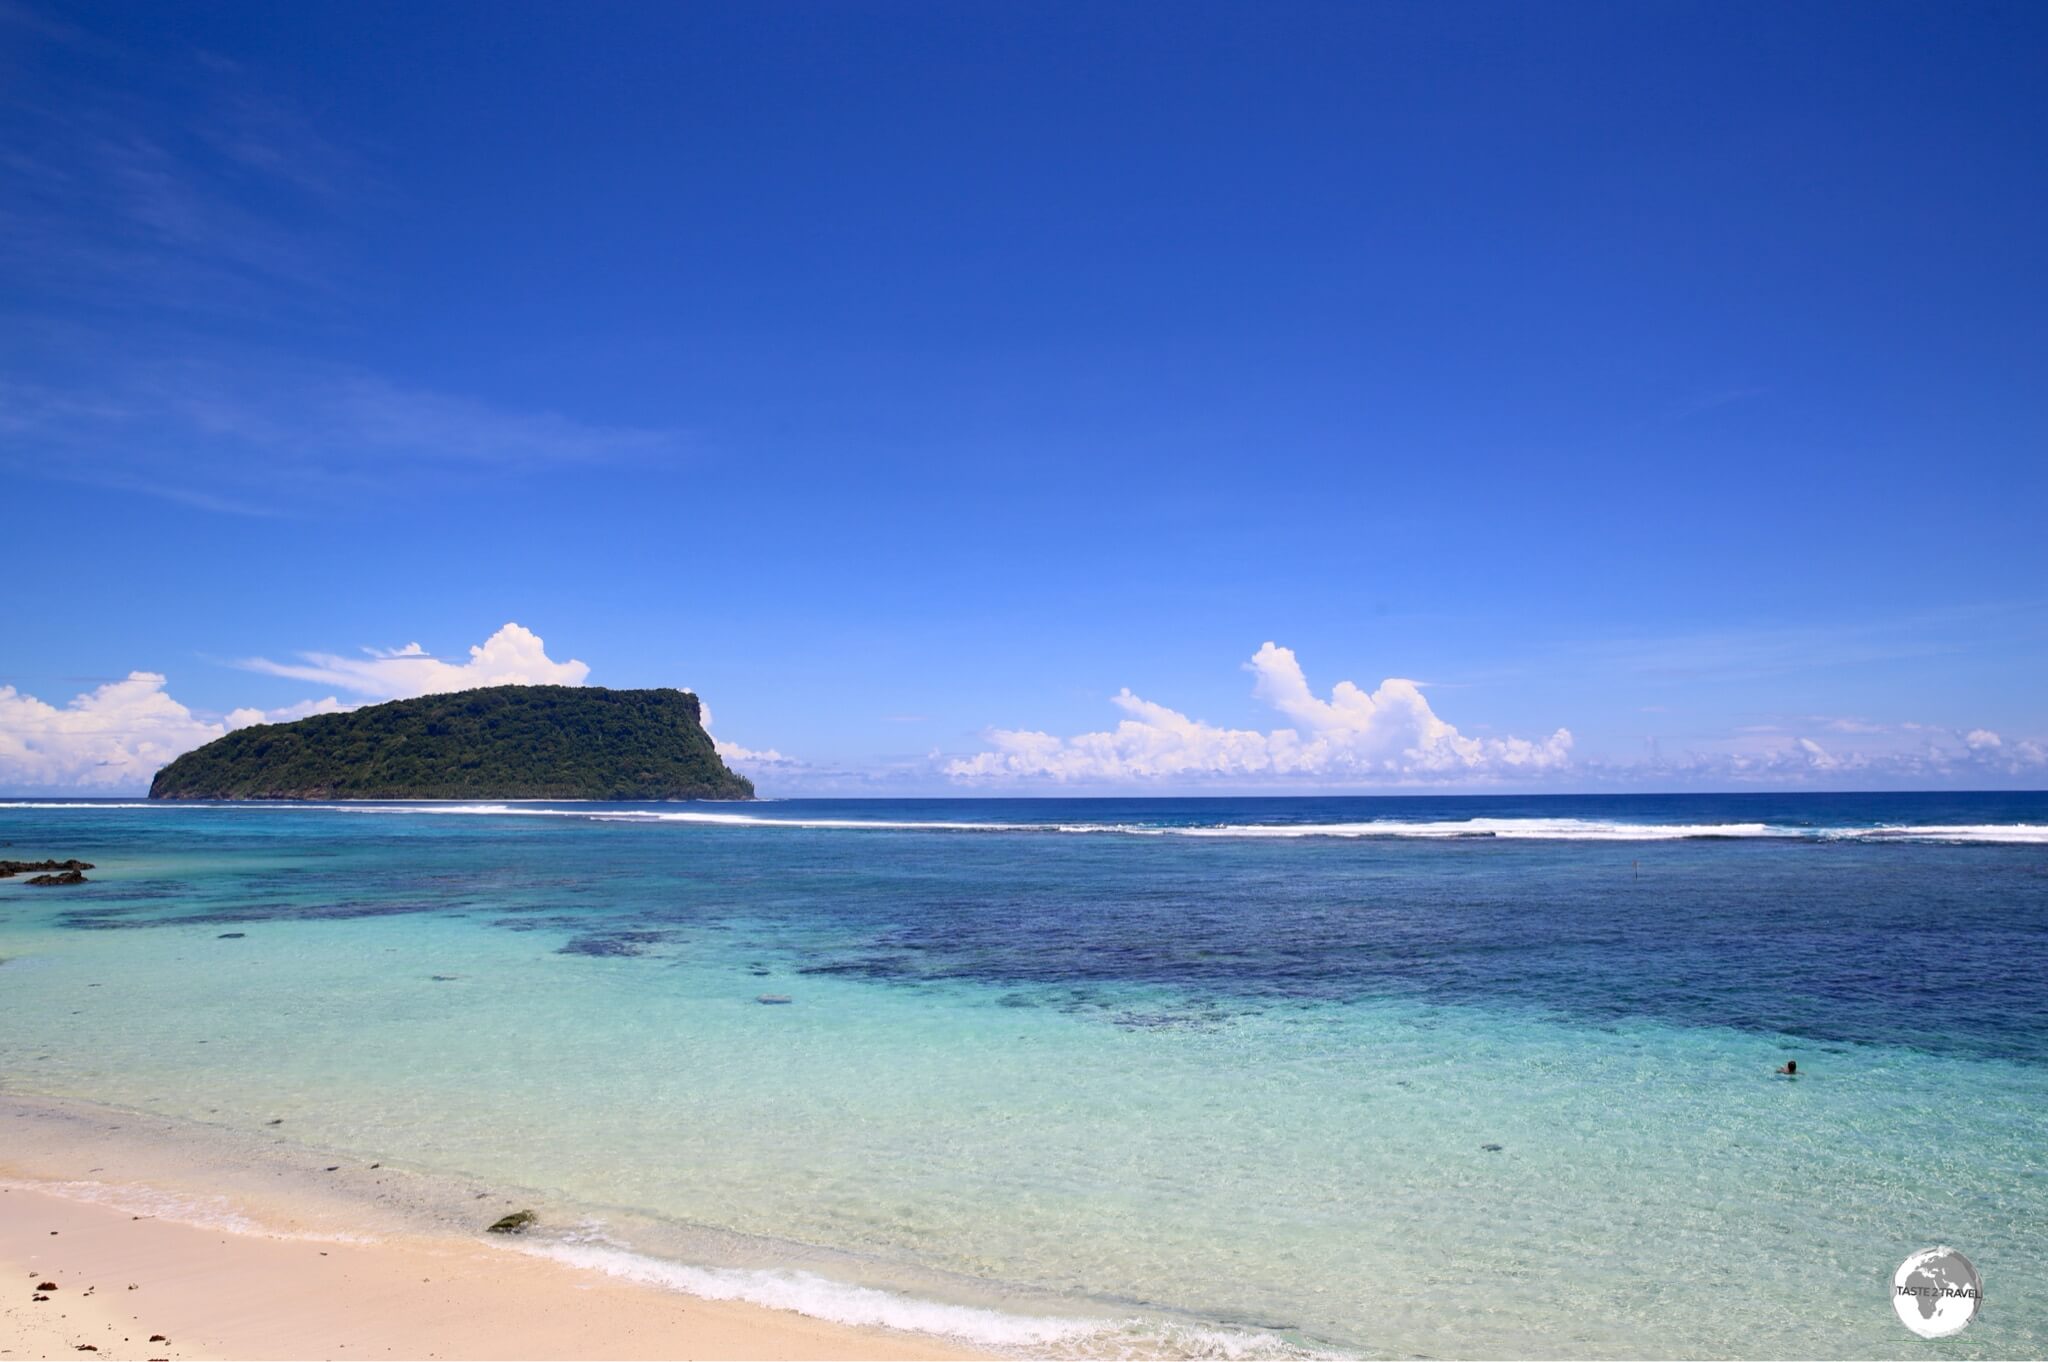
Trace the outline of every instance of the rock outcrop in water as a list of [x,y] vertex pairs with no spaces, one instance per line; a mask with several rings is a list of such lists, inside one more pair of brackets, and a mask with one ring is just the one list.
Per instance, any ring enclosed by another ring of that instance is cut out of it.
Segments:
[[61,871],[37,875],[28,879],[25,883],[31,886],[48,886],[80,884],[88,882],[85,876],[78,869],[69,869]]
[[9,878],[17,874],[35,871],[66,872],[79,872],[94,869],[94,864],[75,859],[60,861],[49,859],[38,862],[7,860],[0,860],[0,879]]
[[406,799],[572,799],[605,800],[748,799],[754,794],[751,782],[727,768],[703,726],[697,696],[677,689],[615,690],[597,687],[505,686],[429,696],[238,730],[173,761],[157,774],[150,791],[151,799],[305,800]]

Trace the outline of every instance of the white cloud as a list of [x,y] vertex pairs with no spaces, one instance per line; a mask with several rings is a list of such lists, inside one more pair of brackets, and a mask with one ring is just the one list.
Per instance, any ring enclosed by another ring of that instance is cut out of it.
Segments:
[[61,708],[0,685],[0,783],[12,788],[79,788],[87,791],[138,787],[171,758],[224,734],[224,725],[201,719],[166,693],[164,675],[136,670],[123,680],[107,683],[77,697]]
[[[302,654],[303,664],[282,664],[256,658],[239,665],[268,674],[320,682],[361,698],[347,701],[334,694],[270,709],[238,706],[217,719],[192,710],[169,695],[163,674],[140,671],[77,696],[62,708],[0,685],[0,790],[141,790],[164,763],[231,730],[351,709],[375,701],[504,684],[583,684],[590,670],[584,662],[550,660],[540,637],[516,623],[507,623],[459,664],[432,657],[416,642],[394,650],[368,649],[360,660],[321,653]],[[786,760],[773,751],[757,753],[736,747],[747,759],[767,763]]]
[[1333,780],[1398,784],[1527,777],[1563,770],[1570,764],[1572,735],[1562,728],[1542,740],[1468,737],[1435,714],[1417,682],[1388,678],[1370,693],[1348,681],[1338,682],[1327,701],[1312,692],[1293,652],[1268,641],[1245,666],[1255,675],[1254,693],[1294,723],[1268,731],[1220,728],[1123,690],[1111,700],[1127,715],[1115,729],[1063,738],[1029,730],[994,730],[987,735],[990,750],[946,763],[947,775],[966,781],[1039,778],[1057,781],[1272,780],[1310,783]]
[[1581,770],[1595,781],[1660,782],[1868,788],[1901,785],[1954,786],[1962,782],[2035,779],[2048,770],[2048,748],[2033,740],[2008,741],[1989,729],[1957,729],[1916,722],[1885,724],[1859,722],[1849,730],[1821,720],[1832,732],[1850,732],[1854,737],[1830,739],[1829,745],[1775,727],[1739,730],[1729,738],[1695,740],[1681,755],[1666,754],[1654,740],[1644,760],[1629,764],[1587,763]]
[[556,661],[548,657],[542,638],[517,623],[506,623],[483,644],[469,648],[469,661],[458,664],[433,656],[415,642],[394,650],[366,648],[361,659],[316,652],[299,653],[300,663],[281,663],[262,658],[245,659],[236,665],[266,674],[311,681],[374,699],[393,699],[509,684],[583,685],[591,669],[579,660]]
[[260,724],[288,722],[316,714],[344,712],[359,706],[342,703],[337,697],[331,695],[317,700],[308,700],[266,711],[252,707],[243,707],[230,711],[226,717],[226,727],[229,731]]
[[723,739],[712,733],[713,718],[710,706],[699,697],[700,722],[710,736],[719,755],[728,765],[736,770],[743,765],[755,771],[765,767],[785,774],[805,769],[807,764],[797,759],[786,756],[775,749],[751,749],[741,744]]
[[[1846,788],[2038,781],[2048,770],[2048,745],[1982,728],[1810,717],[1693,739],[1674,755],[1651,739],[1642,757],[1625,763],[1578,756],[1568,729],[1537,740],[1469,736],[1436,714],[1418,682],[1394,678],[1369,691],[1346,681],[1321,696],[1311,689],[1293,652],[1268,642],[1246,663],[1256,695],[1286,722],[1268,731],[1215,726],[1124,690],[1111,699],[1122,715],[1114,729],[1067,737],[1027,730],[991,731],[985,751],[841,769],[712,736],[719,752],[734,768],[784,787],[857,794],[887,790],[939,774],[964,783],[1270,784],[1279,787],[1439,785],[1568,778],[1579,788],[1760,785]],[[366,649],[360,658],[309,652],[290,664],[255,658],[240,665],[271,675],[318,682],[336,693],[271,709],[240,707],[218,716],[189,708],[169,695],[163,675],[141,670],[56,705],[0,685],[0,791],[140,791],[163,763],[228,731],[396,698],[500,684],[584,684],[589,666],[550,658],[541,637],[510,622],[457,663],[436,657],[416,642],[397,649]]]
[[[232,515],[303,515],[432,497],[521,475],[622,461],[667,460],[687,446],[681,431],[595,422],[552,407],[542,384],[503,404],[487,394],[432,389],[330,360],[303,340],[349,322],[363,294],[388,288],[375,264],[350,245],[392,205],[373,160],[322,131],[316,111],[258,72],[174,45],[138,48],[107,24],[64,40],[36,19],[5,25],[12,0],[0,0],[7,77],[33,66],[38,79],[7,83],[8,140],[0,159],[0,274],[9,284],[0,372],[0,475],[118,490]],[[148,82],[117,74],[147,68]]]
[[1840,765],[1836,758],[1811,739],[1801,737],[1797,742],[1799,750],[1804,753],[1810,766],[1816,770],[1832,770]]
[[714,745],[721,758],[735,768],[742,766],[797,767],[803,764],[796,759],[788,757],[774,749],[753,749],[713,736]]

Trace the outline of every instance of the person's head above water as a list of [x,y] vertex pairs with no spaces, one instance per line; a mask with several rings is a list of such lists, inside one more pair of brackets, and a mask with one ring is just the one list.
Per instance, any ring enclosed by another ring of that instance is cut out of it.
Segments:
[[1779,1070],[1780,1073],[1788,1075],[1796,1075],[1797,1071],[1797,1064],[1796,1060],[1788,1059],[1784,1066]]

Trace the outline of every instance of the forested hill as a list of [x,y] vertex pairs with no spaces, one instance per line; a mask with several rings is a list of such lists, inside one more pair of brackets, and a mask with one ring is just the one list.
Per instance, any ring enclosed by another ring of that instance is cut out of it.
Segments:
[[753,797],[752,783],[725,766],[702,724],[698,698],[687,691],[538,685],[497,687],[434,695],[238,730],[174,760],[156,775],[149,794],[153,799],[576,799],[605,800],[743,799]]

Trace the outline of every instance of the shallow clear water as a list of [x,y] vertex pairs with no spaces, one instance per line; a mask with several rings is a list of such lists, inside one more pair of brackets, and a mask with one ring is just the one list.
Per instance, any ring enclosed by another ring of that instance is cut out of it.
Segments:
[[[255,1133],[275,1118],[304,1143],[487,1179],[546,1197],[551,1251],[847,1317],[853,1295],[785,1268],[889,1290],[881,1316],[1003,1344],[1077,1352],[1329,1349],[1367,1355],[2024,1356],[2048,1350],[2048,795],[1213,801],[828,801],[704,806],[298,807],[0,804],[0,855],[95,860],[91,885],[42,890],[0,880],[0,1077],[13,1089],[92,1098]],[[1894,1266],[1936,1241],[1962,1248],[1985,1276],[1987,1305],[1963,1336],[1929,1346],[1899,1328],[1885,1295]],[[1794,1054],[1805,1077],[1771,1077]]]

